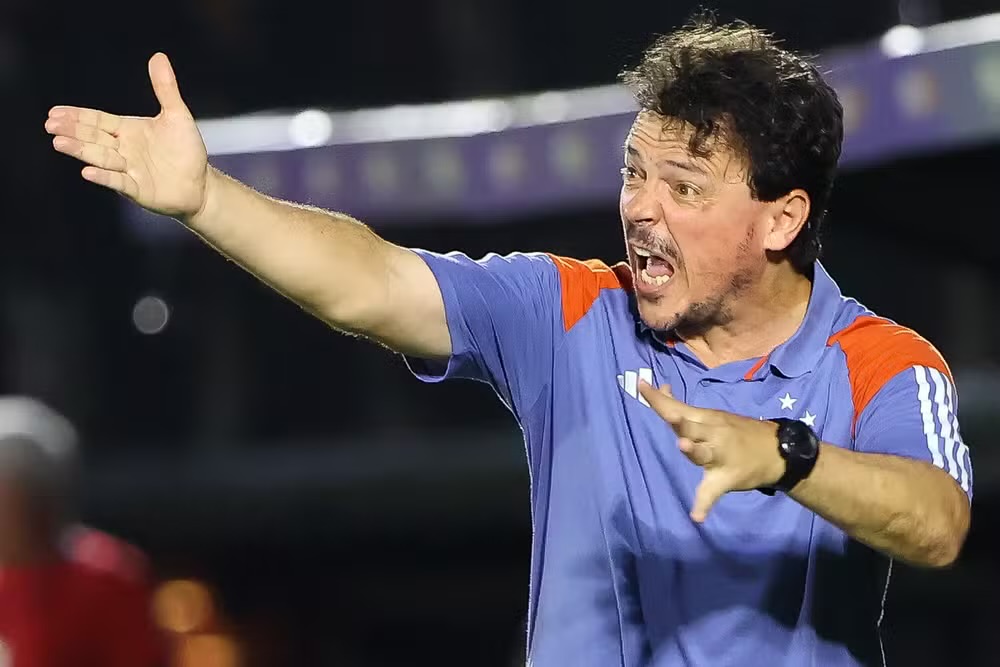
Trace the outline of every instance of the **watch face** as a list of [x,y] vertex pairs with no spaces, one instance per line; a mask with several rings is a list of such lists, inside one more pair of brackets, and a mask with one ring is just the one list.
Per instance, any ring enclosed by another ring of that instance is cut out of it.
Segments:
[[806,424],[796,421],[788,421],[779,427],[780,449],[783,455],[800,458],[812,458],[818,453],[818,439],[812,431]]
[[801,421],[784,418],[773,419],[778,425],[777,436],[779,453],[785,462],[786,468],[783,476],[770,488],[787,493],[794,489],[797,484],[810,475],[815,465],[819,454],[819,439],[811,428]]

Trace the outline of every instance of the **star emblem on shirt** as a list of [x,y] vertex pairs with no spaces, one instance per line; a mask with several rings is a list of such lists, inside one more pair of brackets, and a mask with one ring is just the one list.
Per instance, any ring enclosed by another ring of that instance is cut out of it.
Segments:
[[794,406],[798,399],[791,397],[787,391],[786,394],[778,399],[780,402],[782,410],[792,410]]
[[815,421],[818,416],[813,414],[808,410],[806,410],[805,415],[799,420],[811,428],[815,427]]

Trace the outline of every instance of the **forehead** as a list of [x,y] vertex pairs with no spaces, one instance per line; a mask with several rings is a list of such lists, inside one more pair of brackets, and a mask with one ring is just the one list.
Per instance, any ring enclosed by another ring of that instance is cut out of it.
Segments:
[[665,117],[650,111],[642,111],[636,117],[626,139],[625,147],[627,152],[636,153],[641,158],[656,159],[670,154],[681,156],[711,171],[723,172],[735,164],[742,165],[744,161],[741,153],[733,148],[724,127],[718,134],[706,138],[697,147],[697,151],[692,151],[692,140],[697,129],[691,124],[679,119]]
[[686,150],[690,139],[694,133],[694,127],[682,120],[665,117],[650,111],[641,111],[635,118],[628,134],[627,145],[638,147],[642,146],[651,147],[682,147]]

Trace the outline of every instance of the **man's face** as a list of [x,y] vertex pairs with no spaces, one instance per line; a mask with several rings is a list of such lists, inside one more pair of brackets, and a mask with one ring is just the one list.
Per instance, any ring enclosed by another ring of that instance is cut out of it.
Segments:
[[747,163],[720,140],[710,144],[711,155],[695,158],[688,149],[691,128],[680,123],[666,123],[664,117],[644,111],[637,117],[627,140],[620,205],[629,262],[633,272],[640,318],[649,326],[658,330],[673,329],[699,331],[728,321],[730,304],[761,276],[767,265],[764,243],[772,206],[753,199],[747,183]]

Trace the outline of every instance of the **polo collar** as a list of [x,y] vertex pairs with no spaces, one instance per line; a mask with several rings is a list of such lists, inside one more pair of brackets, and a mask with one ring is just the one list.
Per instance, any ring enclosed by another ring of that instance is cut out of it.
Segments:
[[816,368],[824,352],[842,301],[842,295],[838,286],[818,260],[813,267],[812,289],[806,314],[796,333],[784,343],[776,347],[769,356],[767,363],[780,374],[789,378],[802,376]]

